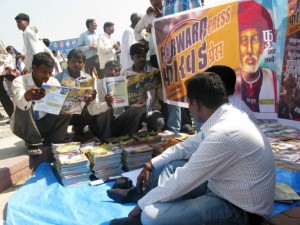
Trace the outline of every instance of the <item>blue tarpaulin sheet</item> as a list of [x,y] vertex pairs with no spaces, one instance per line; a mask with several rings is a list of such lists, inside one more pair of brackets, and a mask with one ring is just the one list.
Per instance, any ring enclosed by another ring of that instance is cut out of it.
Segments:
[[[35,225],[33,224],[46,225],[52,224],[61,225],[97,225],[109,224],[110,219],[125,217],[133,208],[135,204],[117,204],[107,197],[106,192],[113,184],[113,182],[96,186],[91,186],[87,184],[70,187],[64,187],[60,184],[55,172],[53,170],[51,165],[47,163],[42,163],[35,172],[34,176],[27,181],[8,201],[7,214],[6,221],[8,225]],[[277,168],[276,171],[278,183],[287,183],[300,195],[300,172],[296,172]],[[274,203],[273,216],[297,205],[300,205],[300,200],[292,204],[278,203]]]
[[115,218],[125,217],[134,208],[135,204],[119,204],[108,198],[106,194],[106,190],[111,188],[113,182],[103,184],[96,186],[91,186],[88,184],[84,184],[77,186],[73,186],[65,187],[60,184],[59,179],[49,163],[42,163],[37,169],[35,173],[8,201],[7,214],[6,221],[7,225],[47,225],[51,224],[60,225],[100,225],[109,224],[109,221]]

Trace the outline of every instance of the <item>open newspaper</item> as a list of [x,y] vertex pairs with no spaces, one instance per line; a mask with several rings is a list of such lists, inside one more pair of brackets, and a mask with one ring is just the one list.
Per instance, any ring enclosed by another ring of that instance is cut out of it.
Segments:
[[132,71],[125,71],[125,76],[105,78],[104,79],[106,91],[107,93],[111,93],[115,98],[114,107],[126,106],[131,105],[136,106],[140,106],[145,105],[144,95],[146,91],[157,88],[160,83],[161,83],[160,78],[160,70],[157,69],[150,72],[142,73],[136,73]]
[[34,108],[35,111],[43,111],[48,113],[57,115],[61,113],[64,114],[80,114],[85,104],[85,99],[92,94],[93,88],[91,87],[76,87],[72,88],[60,86],[48,85],[46,84],[41,87],[45,90],[46,94],[44,98],[38,101],[35,101]]

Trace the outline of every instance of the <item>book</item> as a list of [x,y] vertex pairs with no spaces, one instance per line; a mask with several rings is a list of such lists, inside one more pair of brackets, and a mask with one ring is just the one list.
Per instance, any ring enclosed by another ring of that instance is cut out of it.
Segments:
[[130,71],[126,71],[125,74],[127,77],[127,81],[128,99],[129,105],[138,106],[145,104],[143,99],[144,97],[144,92],[153,89],[157,88],[161,83],[160,78],[160,70],[152,70],[154,71],[143,73],[137,73]]
[[275,195],[274,200],[278,202],[291,203],[294,201],[300,200],[300,196],[287,184],[283,183],[276,183]]
[[47,84],[42,86],[46,93],[45,97],[41,100],[35,101],[34,106],[34,111],[43,111],[52,114],[59,115],[60,113],[65,114],[80,114],[85,104],[84,100],[91,95],[93,91],[93,87],[74,87],[72,88],[60,86],[48,85]]
[[114,98],[114,100],[112,104],[113,107],[122,107],[127,106],[129,105],[128,100],[128,94],[127,90],[126,77],[124,76],[120,76],[116,77],[112,77],[104,78],[105,88],[107,94],[111,94]]

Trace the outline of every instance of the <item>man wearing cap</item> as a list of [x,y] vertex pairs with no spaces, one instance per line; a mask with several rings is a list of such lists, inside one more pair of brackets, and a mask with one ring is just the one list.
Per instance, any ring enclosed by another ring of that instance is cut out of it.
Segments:
[[[264,49],[272,48],[272,41],[270,38],[274,40],[274,31],[272,19],[268,11],[260,4],[252,1],[245,2],[240,2],[238,12],[239,30],[240,72],[241,76],[238,77],[240,80],[242,98],[252,111],[257,112],[262,112],[271,113],[277,111],[277,80],[275,71],[265,68],[259,68]],[[253,18],[256,18],[254,23]]]
[[105,22],[103,28],[105,33],[100,35],[97,41],[98,50],[98,54],[101,72],[101,74],[99,78],[103,78],[103,70],[106,62],[110,60],[117,60],[117,54],[121,53],[120,46],[111,36],[114,32],[114,23],[110,22]]

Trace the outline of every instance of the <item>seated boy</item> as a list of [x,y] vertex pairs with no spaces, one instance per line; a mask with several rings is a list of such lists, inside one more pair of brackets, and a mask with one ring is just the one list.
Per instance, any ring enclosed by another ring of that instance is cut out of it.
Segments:
[[43,154],[40,147],[45,143],[56,143],[63,142],[65,138],[70,117],[62,115],[55,115],[39,111],[33,111],[33,105],[35,100],[41,100],[45,95],[45,91],[40,87],[45,83],[51,85],[60,85],[58,81],[51,76],[55,63],[52,57],[47,53],[42,52],[34,55],[32,63],[32,73],[18,77],[13,81],[12,86],[14,107],[15,109],[11,121],[11,128],[14,134],[23,139],[28,147],[28,155],[34,155]]
[[[119,136],[128,134],[132,134],[137,132],[140,119],[144,111],[144,107],[126,107],[126,109],[123,107],[113,108],[112,105],[114,98],[111,94],[107,94],[104,87],[105,83],[103,78],[97,81],[97,99],[93,101],[89,104],[87,108],[89,114],[93,116],[93,122],[89,124],[90,129],[93,134],[102,140],[115,136]],[[120,75],[121,66],[118,61],[110,60],[105,64],[104,73],[104,77],[114,77]]]

